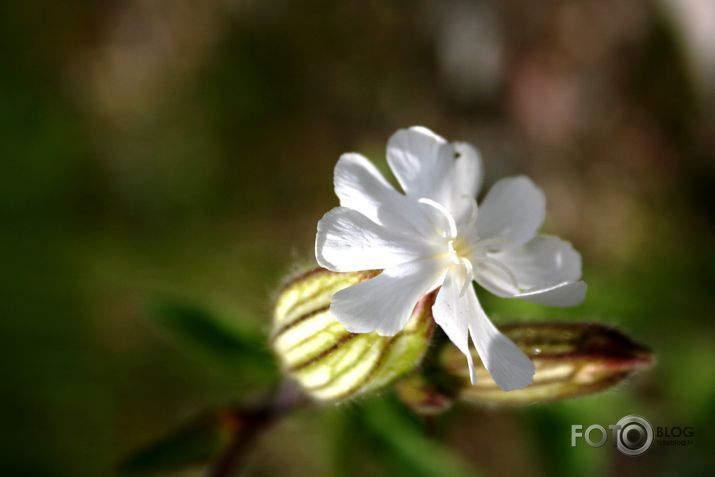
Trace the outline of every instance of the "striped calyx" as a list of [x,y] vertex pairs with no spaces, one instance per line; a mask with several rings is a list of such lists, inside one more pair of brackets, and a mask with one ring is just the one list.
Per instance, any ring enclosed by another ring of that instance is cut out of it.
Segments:
[[338,273],[319,268],[294,278],[280,292],[275,303],[273,329],[271,344],[285,372],[299,383],[309,395],[319,400],[336,401],[347,399],[382,387],[393,382],[415,368],[420,362],[429,344],[434,328],[431,309],[435,297],[434,293],[425,296],[417,304],[407,325],[397,335],[385,337],[372,333],[359,334],[348,332],[329,311],[332,295],[342,289],[373,277],[379,272],[374,271],[345,273]]
[[520,405],[550,401],[597,393],[613,386],[636,372],[652,366],[655,357],[649,349],[635,342],[617,329],[594,323],[521,323],[501,326],[501,330],[518,346],[524,351],[535,364],[536,370],[532,386],[516,391],[504,392],[496,385],[481,364],[477,369],[477,382],[473,386],[469,384],[468,371],[456,349],[448,346],[443,349],[439,360],[444,372],[462,382],[456,396],[458,400],[493,406],[506,405]]

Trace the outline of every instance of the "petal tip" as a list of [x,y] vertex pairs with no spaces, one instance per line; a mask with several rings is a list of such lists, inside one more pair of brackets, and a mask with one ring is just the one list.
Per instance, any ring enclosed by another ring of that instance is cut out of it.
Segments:
[[532,361],[527,358],[528,364],[524,363],[519,365],[519,373],[512,376],[508,381],[503,379],[501,383],[497,383],[502,390],[506,392],[513,391],[525,388],[532,384],[535,371],[535,367]]

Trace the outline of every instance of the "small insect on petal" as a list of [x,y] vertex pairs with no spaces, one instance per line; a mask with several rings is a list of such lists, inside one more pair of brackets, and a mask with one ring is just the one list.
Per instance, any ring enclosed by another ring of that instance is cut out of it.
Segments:
[[329,311],[331,296],[340,290],[376,276],[378,271],[338,273],[322,269],[315,269],[292,280],[280,291],[275,304],[273,330],[271,343],[285,373],[297,381],[309,395],[318,400],[339,401],[375,390],[393,382],[415,368],[420,362],[429,344],[434,328],[431,309],[435,296],[432,292],[418,302],[408,323],[398,334],[390,337],[383,337],[373,333],[356,334],[347,331]]

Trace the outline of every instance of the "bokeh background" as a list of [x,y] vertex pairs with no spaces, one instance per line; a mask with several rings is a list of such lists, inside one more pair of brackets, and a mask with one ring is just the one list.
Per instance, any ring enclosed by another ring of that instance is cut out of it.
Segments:
[[[497,322],[552,317],[613,323],[657,352],[658,365],[606,394],[507,412],[460,407],[437,423],[444,450],[476,476],[707,475],[715,471],[715,324],[715,6],[711,0],[445,1],[132,0],[128,1],[4,2],[0,8],[0,265],[0,474],[10,476],[113,476],[122,457],[206,408],[256,396],[276,381],[276,372],[237,359],[230,366],[210,352],[198,352],[162,326],[153,303],[160,297],[208,309],[230,327],[259,336],[269,330],[271,294],[289,272],[310,264],[316,220],[337,202],[332,191],[332,169],[341,152],[360,150],[384,168],[384,141],[398,128],[422,123],[450,139],[474,142],[483,154],[488,184],[508,174],[527,173],[545,190],[548,202],[546,231],[571,240],[584,256],[584,275],[591,288],[584,306],[562,311],[489,298],[484,305]],[[356,455],[366,475],[422,475],[384,450],[379,435],[402,436],[400,427],[363,414],[372,401],[364,400],[345,406],[304,412],[287,419],[259,442],[244,476],[356,475]],[[570,447],[570,424],[612,424],[625,414],[643,414],[656,425],[696,427],[695,446],[653,449],[639,458],[627,458],[611,448]],[[167,475],[201,475],[197,468]]]

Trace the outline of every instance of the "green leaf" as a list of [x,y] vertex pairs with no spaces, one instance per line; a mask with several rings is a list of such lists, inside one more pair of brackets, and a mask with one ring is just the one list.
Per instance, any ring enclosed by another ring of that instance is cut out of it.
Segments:
[[243,370],[250,369],[263,373],[276,374],[275,358],[267,346],[267,338],[261,333],[240,329],[226,319],[201,307],[172,299],[161,298],[152,303],[152,316],[157,323],[172,334],[178,341],[194,352],[209,360],[213,363],[234,373],[238,368]]
[[404,408],[396,404],[394,399],[375,399],[365,406],[361,414],[362,420],[366,429],[375,443],[380,449],[379,454],[383,457],[387,456],[396,461],[394,467],[400,469],[403,474],[421,477],[441,477],[447,475],[451,477],[474,477],[479,475],[467,466],[463,460],[449,449],[438,442],[427,437],[420,425],[407,415]]

